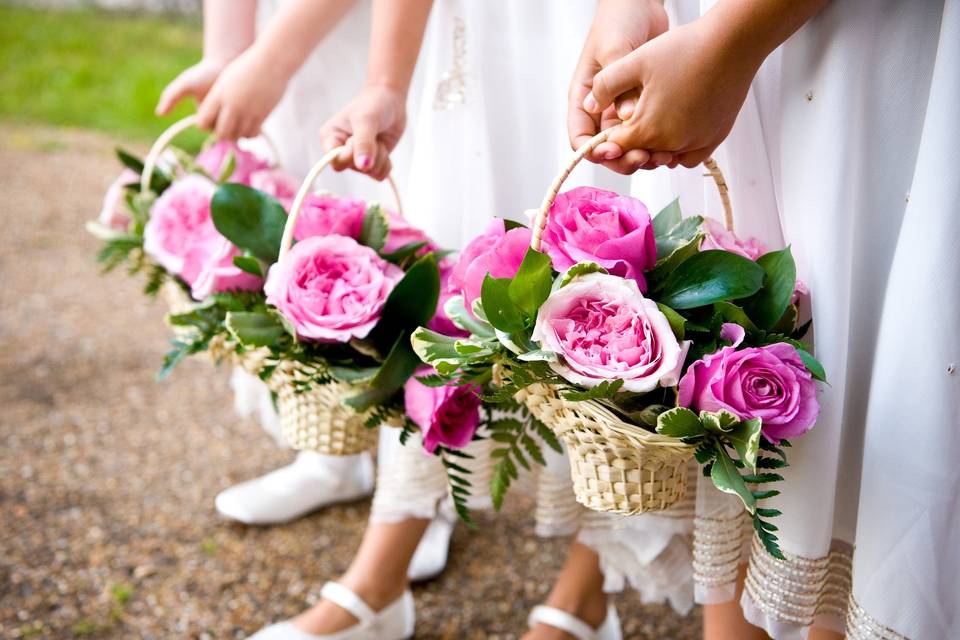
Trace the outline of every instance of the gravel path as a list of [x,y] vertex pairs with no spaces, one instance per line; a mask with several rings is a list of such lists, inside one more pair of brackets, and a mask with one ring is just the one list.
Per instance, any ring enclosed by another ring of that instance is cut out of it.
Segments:
[[[211,504],[220,489],[285,463],[292,455],[276,448],[254,423],[234,418],[226,373],[201,362],[186,362],[163,384],[154,379],[167,340],[162,305],[143,298],[139,282],[120,273],[101,276],[93,259],[97,243],[82,230],[82,222],[96,215],[103,190],[117,172],[110,139],[96,134],[0,125],[0,187],[3,227],[0,266],[0,638],[243,638],[269,621],[289,616],[316,599],[321,583],[346,568],[368,516],[367,503],[335,507],[285,526],[252,529],[219,520]],[[448,571],[439,579],[414,591],[418,604],[417,638],[514,638],[522,631],[527,611],[544,598],[569,541],[535,539],[525,499],[515,499],[500,518],[480,516],[480,532],[457,528]],[[663,607],[641,607],[635,594],[627,593],[617,599],[627,638],[696,638],[700,632],[699,614],[683,619]]]

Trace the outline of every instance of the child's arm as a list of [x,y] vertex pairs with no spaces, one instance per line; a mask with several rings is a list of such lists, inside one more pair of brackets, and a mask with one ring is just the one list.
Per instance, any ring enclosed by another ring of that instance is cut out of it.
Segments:
[[339,170],[350,167],[379,179],[387,177],[391,167],[389,155],[398,142],[405,128],[407,95],[433,0],[374,0],[370,50],[366,85],[348,105],[324,125],[321,134],[324,149],[329,149],[349,143],[346,151],[333,165]]
[[625,152],[635,149],[650,150],[656,156],[672,156],[671,165],[695,166],[711,154],[728,134],[745,99],[754,76],[765,58],[825,5],[827,0],[723,0],[700,19],[667,32],[602,70],[593,78],[591,91],[583,100],[583,110],[595,115],[603,113],[621,95],[642,88],[640,95],[626,121],[611,133],[610,140]]
[[192,97],[199,103],[203,100],[224,68],[254,42],[255,33],[256,0],[205,0],[203,7],[203,53],[201,61],[180,73],[163,91],[156,107],[156,114],[163,115],[169,113],[183,98]]
[[198,123],[201,127],[212,130],[222,139],[257,136],[263,122],[280,101],[290,79],[325,35],[334,28],[354,4],[356,0],[294,0],[285,4],[252,45],[224,69],[198,110]]

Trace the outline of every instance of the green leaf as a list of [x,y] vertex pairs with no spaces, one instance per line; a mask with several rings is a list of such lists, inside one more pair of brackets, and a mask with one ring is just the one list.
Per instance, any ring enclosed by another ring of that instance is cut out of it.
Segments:
[[381,206],[377,203],[373,203],[368,206],[365,214],[358,242],[378,252],[384,247],[389,230],[389,222]]
[[544,443],[556,452],[561,453],[563,452],[562,445],[554,432],[542,422],[531,416],[530,419],[531,424],[534,430]]
[[823,382],[827,381],[825,371],[822,364],[812,355],[806,350],[797,348],[798,353],[806,368],[816,380]]
[[657,417],[656,430],[661,435],[683,439],[704,436],[706,432],[698,416],[692,410],[682,407],[677,407],[662,413]]
[[627,415],[638,424],[642,425],[651,430],[656,430],[658,420],[659,416],[672,408],[666,405],[652,404],[644,407],[638,411],[632,411]]
[[380,351],[384,352],[392,346],[400,335],[404,335],[420,326],[425,326],[434,315],[439,297],[440,281],[439,271],[433,254],[426,254],[415,262],[407,271],[391,292],[387,299],[381,312],[381,319],[369,337]]
[[502,219],[504,226],[505,232],[508,232],[514,229],[519,228],[526,228],[526,225],[520,222],[510,219],[504,218]]
[[790,304],[784,313],[771,330],[776,333],[780,333],[788,335],[794,331],[798,318],[799,310],[796,304]]
[[537,350],[533,350],[518,355],[518,360],[525,362],[541,361],[544,362],[556,362],[558,359],[557,353],[551,351]]
[[671,308],[661,303],[657,303],[658,308],[666,317],[670,325],[671,329],[678,341],[684,340],[686,320]]
[[600,383],[596,386],[582,391],[578,391],[568,390],[561,393],[564,399],[575,402],[591,400],[612,398],[619,390],[622,386],[624,381],[621,378],[616,380],[607,380]]
[[233,264],[244,272],[260,277],[264,277],[260,262],[255,258],[248,256],[233,256]]
[[516,306],[509,294],[511,280],[506,278],[493,278],[488,274],[483,281],[481,291],[481,300],[486,317],[492,326],[507,333],[521,333],[525,329],[523,317],[520,308]]
[[733,461],[722,444],[715,442],[716,456],[711,469],[711,478],[715,486],[721,491],[738,496],[743,502],[747,511],[753,514],[756,507],[756,501],[753,495],[747,487]]
[[750,420],[741,421],[726,437],[736,450],[740,459],[748,469],[755,472],[757,467],[759,446],[761,434],[761,421],[758,417]]
[[713,304],[717,302],[741,298],[752,295],[759,290],[763,280],[764,272],[762,268],[753,262],[739,255],[719,250],[701,251],[685,261],[671,273],[664,285],[660,298],[660,302],[675,309],[689,309]]
[[726,436],[733,431],[740,422],[739,417],[729,411],[723,410],[714,412],[701,411],[699,417],[705,429],[717,435]]
[[692,239],[681,245],[676,248],[668,255],[658,260],[656,266],[646,274],[647,281],[650,289],[654,290],[658,288],[678,266],[694,255],[699,253],[704,234],[698,232]]
[[427,241],[421,241],[419,242],[412,242],[402,246],[391,252],[380,254],[382,258],[394,264],[398,264],[414,256],[429,244]]
[[535,318],[540,307],[550,294],[553,281],[553,274],[550,257],[531,248],[529,248],[516,274],[508,286],[508,294],[513,303],[525,313],[529,318]]
[[367,389],[356,395],[346,398],[343,402],[358,412],[362,412],[378,404],[382,404],[388,400],[403,387],[406,382],[414,373],[420,362],[409,341],[400,336],[396,342],[376,374],[370,381]]
[[443,308],[444,312],[454,325],[463,330],[467,331],[473,336],[484,338],[493,338],[495,335],[493,327],[485,321],[470,314],[465,307],[463,296],[457,296],[452,297],[446,301]]
[[227,312],[225,322],[226,328],[237,341],[246,346],[255,347],[271,346],[276,344],[279,338],[287,334],[283,324],[278,321],[276,317],[266,312]]
[[657,257],[658,261],[666,258],[682,247],[690,243],[701,232],[700,228],[704,219],[700,216],[693,216],[685,218],[668,232],[668,234],[656,238],[656,243]]
[[682,214],[679,202],[679,198],[676,198],[653,217],[653,228],[656,237],[661,237],[667,235],[669,231],[681,222]]
[[762,287],[757,293],[743,303],[743,307],[747,314],[761,329],[770,329],[780,320],[789,305],[796,283],[796,269],[790,246],[780,251],[768,252],[755,261],[764,271]]
[[337,381],[356,384],[361,383],[370,382],[379,371],[381,367],[362,367],[330,366],[328,371]]
[[576,263],[560,275],[554,282],[552,286],[552,291],[555,292],[570,283],[579,276],[594,273],[608,274],[607,270],[595,262],[584,261]]
[[760,473],[758,474],[751,474],[743,476],[742,478],[745,483],[758,484],[782,481],[784,479],[782,475],[775,473]]
[[714,311],[719,314],[723,321],[738,324],[748,331],[757,331],[757,328],[741,307],[729,302],[718,302],[714,304]]
[[425,328],[421,327],[413,331],[410,342],[415,353],[423,362],[432,366],[440,372],[440,366],[446,364],[456,368],[463,362],[464,358],[457,351],[455,346],[457,339],[446,336]]
[[287,215],[283,207],[276,199],[269,195],[241,184],[230,183],[219,186],[214,194],[211,205],[211,213],[215,227],[224,236],[239,248],[268,263],[274,263],[277,259]]
[[[135,172],[138,176],[142,176],[145,167],[142,161],[123,149],[117,148],[115,151],[118,158],[123,165]],[[170,177],[155,166],[150,182],[150,189],[153,193],[157,194],[161,193],[169,187],[171,183]]]

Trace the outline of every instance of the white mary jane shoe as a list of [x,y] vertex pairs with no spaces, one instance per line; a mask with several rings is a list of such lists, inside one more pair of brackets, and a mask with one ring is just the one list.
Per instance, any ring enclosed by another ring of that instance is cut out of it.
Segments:
[[578,640],[622,640],[622,633],[619,618],[614,606],[611,602],[608,606],[606,618],[600,627],[595,629],[585,622],[569,613],[553,607],[542,605],[534,607],[528,618],[528,625],[531,629],[538,624],[544,624],[565,632]]
[[329,456],[305,451],[299,453],[293,463],[262,476],[239,484],[222,491],[215,499],[216,510],[224,517],[250,525],[268,525],[288,522],[321,508],[339,503],[354,501],[372,495],[374,480],[373,462],[368,452],[350,456]]
[[442,512],[437,514],[428,526],[416,549],[408,569],[408,579],[412,582],[417,583],[431,580],[439,576],[444,570],[447,563],[450,543],[455,523]]
[[373,611],[365,602],[350,589],[336,582],[327,582],[321,590],[321,597],[339,606],[354,616],[359,622],[352,627],[332,634],[314,635],[296,628],[291,621],[287,621],[271,625],[254,634],[249,640],[406,640],[413,636],[415,624],[415,607],[413,597],[410,591],[406,590],[401,597],[378,612]]

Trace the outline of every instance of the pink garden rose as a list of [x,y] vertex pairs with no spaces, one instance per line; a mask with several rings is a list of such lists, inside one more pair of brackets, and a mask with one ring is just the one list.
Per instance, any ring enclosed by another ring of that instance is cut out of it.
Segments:
[[509,278],[515,275],[529,247],[532,232],[527,227],[518,227],[507,231],[503,219],[494,219],[490,223],[484,233],[473,240],[464,248],[450,276],[450,288],[463,296],[466,308],[471,311],[473,301],[480,297],[483,280],[487,274],[497,278]]
[[393,211],[384,209],[388,221],[389,229],[383,249],[384,252],[389,253],[397,250],[406,245],[414,243],[428,242],[421,253],[428,252],[436,248],[425,232],[409,223],[404,217]]
[[234,265],[233,257],[243,254],[240,250],[223,236],[218,235],[216,239],[194,248],[193,252],[202,252],[202,255],[191,256],[191,259],[196,259],[201,265],[200,271],[192,282],[188,281],[192,286],[192,297],[197,300],[202,300],[214,293],[241,290],[259,290],[263,282],[261,278],[243,271]]
[[623,380],[623,391],[648,392],[660,386],[673,386],[677,383],[688,346],[679,344],[666,318],[653,301],[643,297],[636,281],[606,274],[592,273],[578,277],[562,288],[551,294],[539,310],[532,337],[544,350],[555,352],[560,360],[550,364],[558,374],[570,382],[591,388],[604,381]]
[[126,185],[139,183],[139,174],[129,169],[124,169],[114,182],[107,189],[97,221],[104,226],[119,231],[124,232],[128,230],[131,219],[126,202]]
[[266,169],[251,173],[249,186],[274,197],[289,211],[300,185],[294,177],[280,169]]
[[325,194],[310,194],[305,199],[297,220],[294,235],[295,239],[299,241],[310,237],[323,236],[334,234],[358,239],[361,233],[366,209],[364,201],[357,199],[340,198]]
[[[421,428],[424,449],[432,454],[440,444],[454,450],[461,449],[470,443],[479,425],[481,400],[477,388],[469,386],[455,386],[429,387],[419,382],[415,377],[410,377],[405,386],[405,404],[407,415]],[[429,369],[420,369],[416,375],[424,375],[433,372]]]
[[581,261],[592,261],[602,266],[611,274],[635,280],[642,291],[646,291],[646,282],[642,272],[654,268],[657,259],[655,236],[650,216],[644,204],[633,198],[590,187],[579,187],[558,195],[552,207],[543,235],[543,252],[550,256],[555,270],[563,271]]
[[152,205],[149,219],[144,230],[144,251],[170,273],[181,276],[187,283],[192,283],[202,270],[203,264],[211,252],[204,249],[220,237],[211,219],[210,204],[216,185],[206,178],[196,174],[189,174],[175,181]]
[[452,270],[452,265],[449,259],[444,259],[439,262],[440,284],[440,293],[435,314],[428,324],[428,328],[440,334],[452,337],[464,337],[469,336],[469,332],[463,330],[456,326],[447,315],[444,309],[446,302],[461,293],[452,288],[450,284],[450,277]]
[[744,337],[744,329],[737,324],[728,323],[723,325],[721,336],[733,344],[692,364],[680,381],[678,404],[699,411],[713,411],[726,410],[743,419],[761,418],[762,422],[762,433],[770,442],[777,443],[782,439],[799,436],[812,428],[818,416],[820,407],[816,395],[816,385],[793,345],[778,343],[759,347],[738,349]]
[[269,162],[261,159],[253,153],[240,149],[235,142],[228,141],[218,141],[202,151],[196,158],[196,162],[213,180],[219,180],[229,156],[232,152],[236,166],[227,181],[250,185],[251,176],[256,172],[269,168]]
[[705,218],[701,228],[706,234],[701,246],[701,250],[722,250],[736,254],[754,261],[768,251],[763,242],[753,237],[743,240],[736,236],[733,232],[729,231],[718,221],[711,218]]
[[352,339],[366,337],[377,323],[387,297],[404,275],[400,268],[382,259],[371,249],[361,245],[351,238],[337,235],[308,237],[296,243],[283,260],[271,266],[264,289],[268,303],[273,305],[293,324],[299,338],[329,342],[347,342]]

